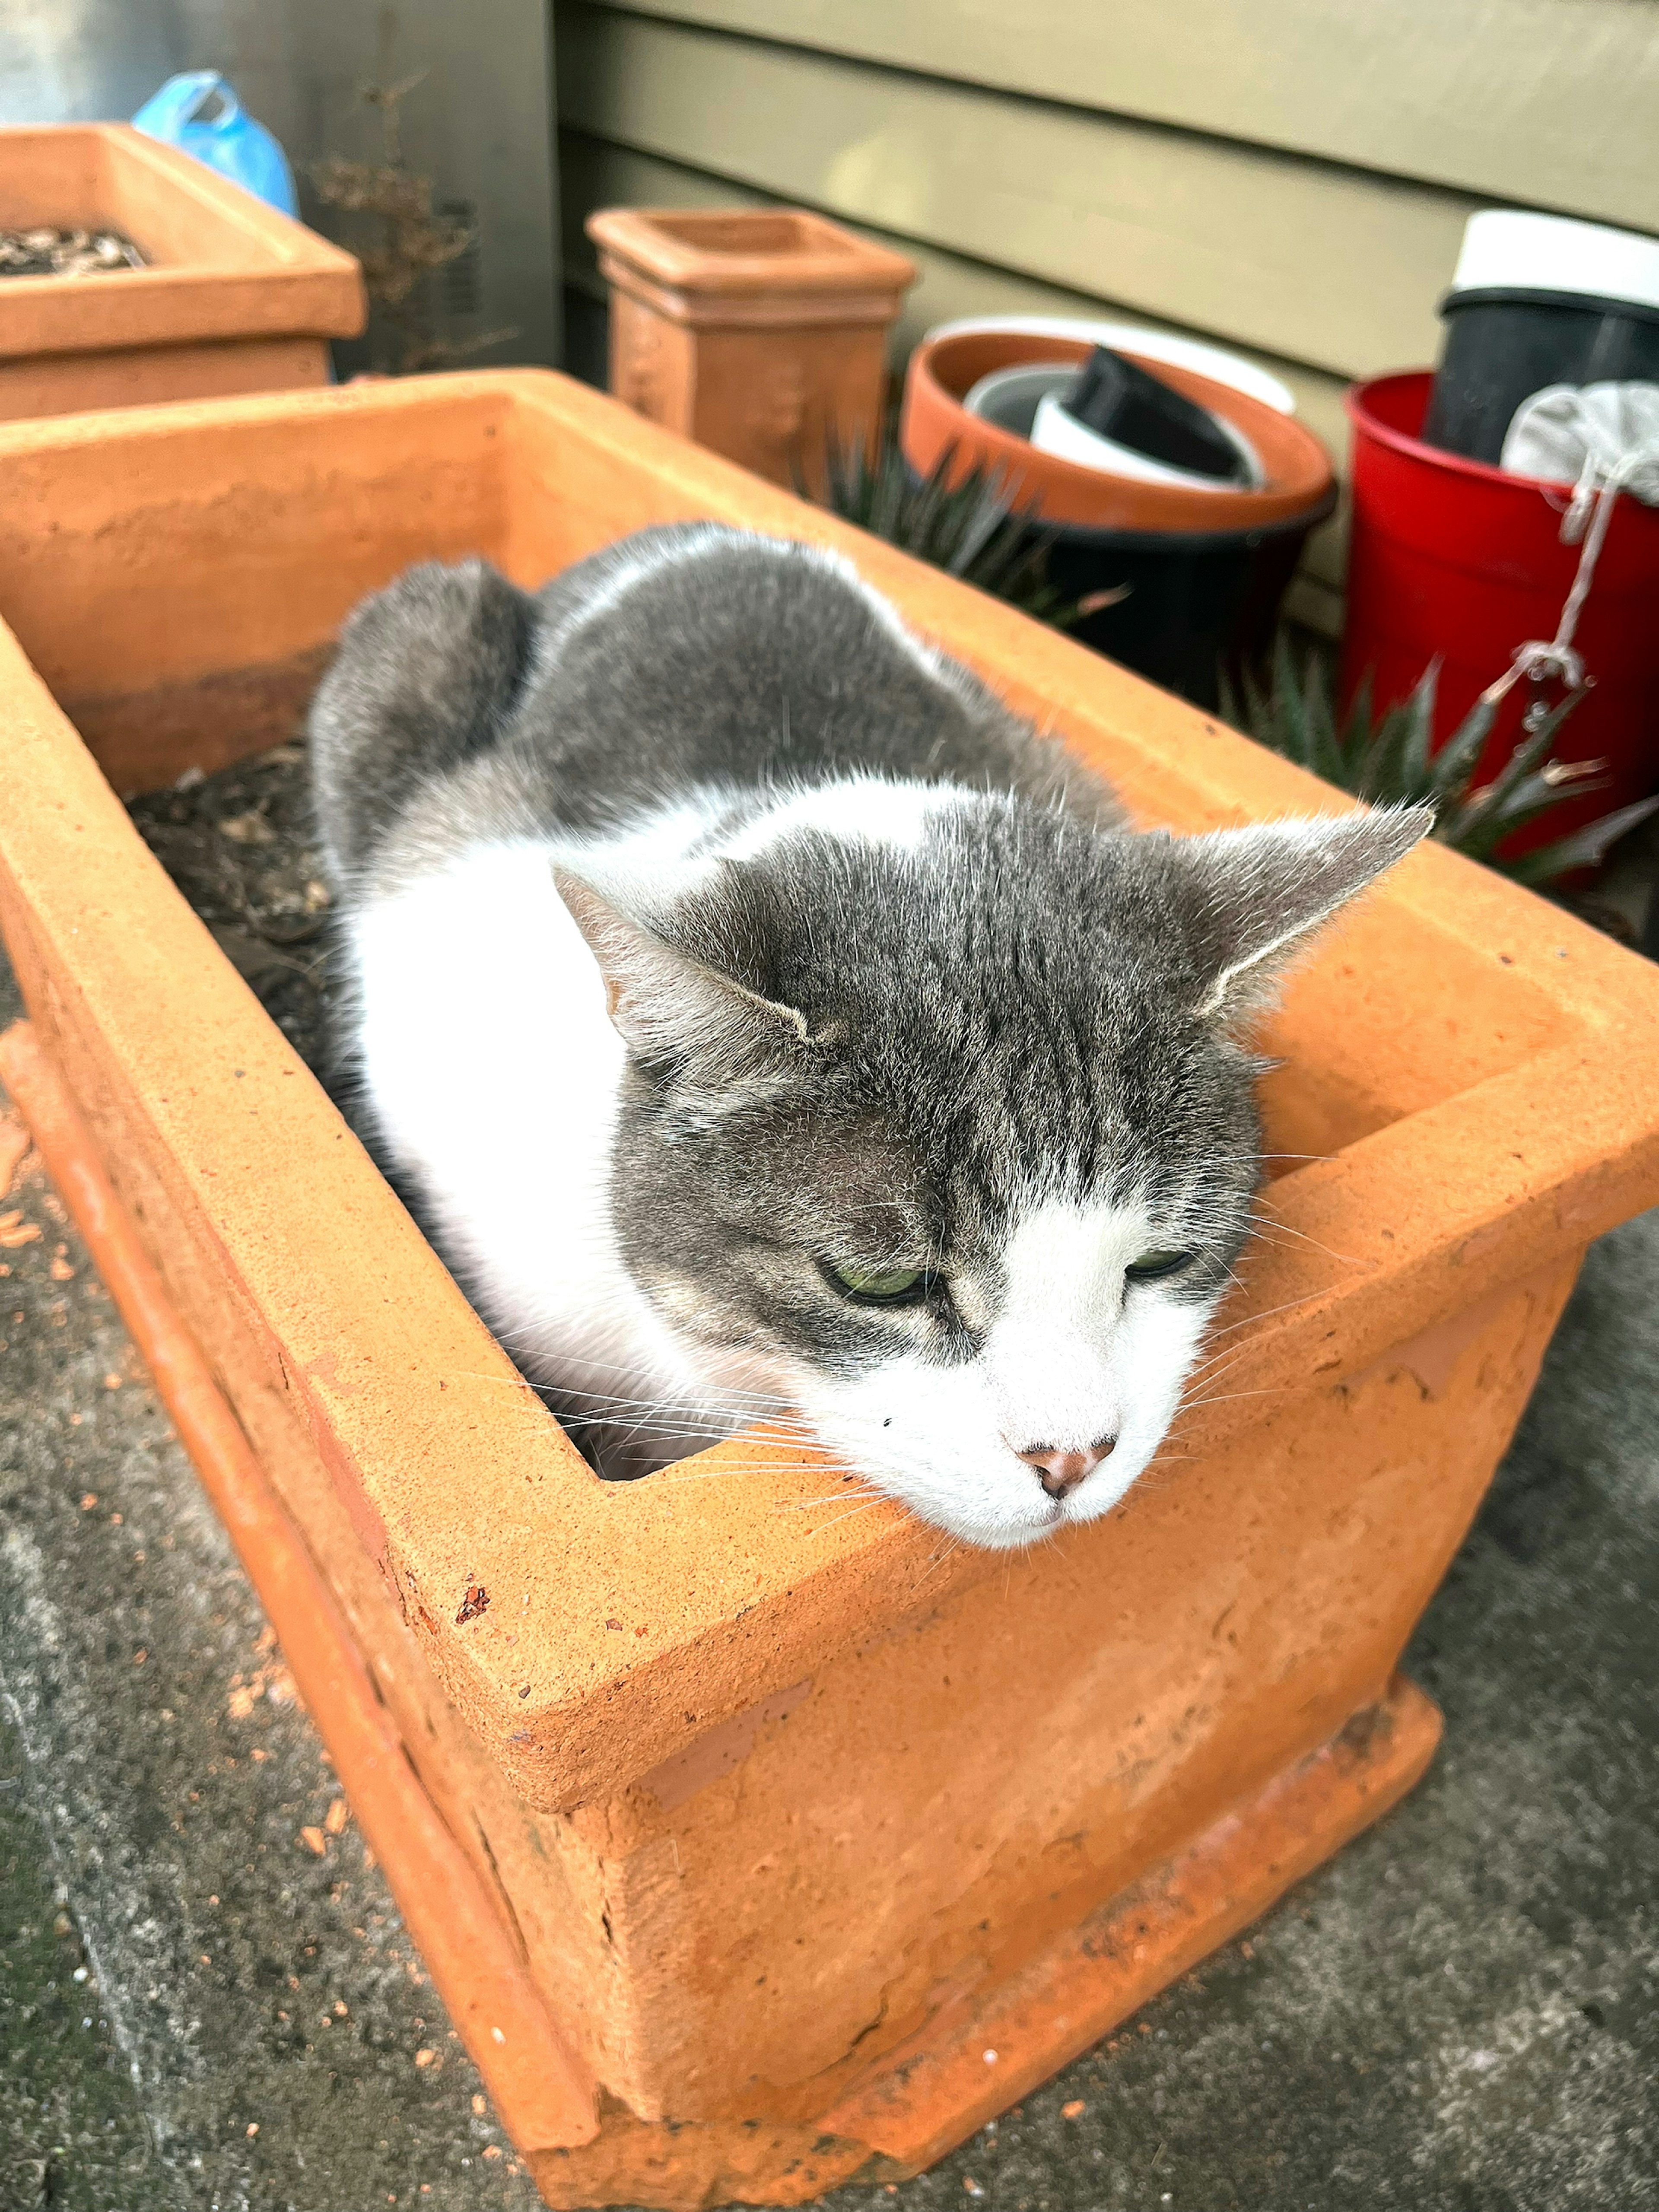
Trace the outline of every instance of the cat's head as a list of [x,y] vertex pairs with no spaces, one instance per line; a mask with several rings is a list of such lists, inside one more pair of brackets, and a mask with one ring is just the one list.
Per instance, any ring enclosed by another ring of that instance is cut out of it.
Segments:
[[830,1454],[941,1528],[981,1547],[1016,1547],[1110,1509],[1155,1455],[1249,1231],[1260,1157],[1248,1029],[1312,932],[1425,834],[1423,811],[1359,812],[1194,836],[1105,835],[1019,799],[933,791],[896,837],[883,826],[901,816],[878,787],[831,831],[799,809],[776,834],[652,882],[561,874],[560,890],[595,955],[629,1057],[613,1162],[617,1228],[626,1265],[670,1329],[715,1372],[734,1357],[793,1398]]

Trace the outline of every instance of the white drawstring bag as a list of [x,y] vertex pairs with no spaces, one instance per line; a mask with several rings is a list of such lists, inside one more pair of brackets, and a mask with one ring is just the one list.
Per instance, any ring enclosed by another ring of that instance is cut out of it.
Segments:
[[1484,696],[1496,701],[1523,675],[1536,680],[1553,675],[1576,690],[1584,685],[1587,672],[1571,643],[1618,495],[1626,490],[1647,505],[1659,505],[1659,385],[1632,381],[1544,387],[1524,401],[1512,417],[1501,450],[1500,466],[1510,473],[1573,485],[1572,495],[1559,532],[1562,544],[1583,544],[1579,565],[1553,641],[1529,641],[1517,649],[1510,668]]

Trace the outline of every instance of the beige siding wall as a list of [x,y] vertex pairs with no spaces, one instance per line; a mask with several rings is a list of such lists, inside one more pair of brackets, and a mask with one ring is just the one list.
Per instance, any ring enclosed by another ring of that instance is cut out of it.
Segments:
[[[811,204],[902,246],[924,271],[899,336],[908,344],[928,323],[967,312],[1107,310],[1210,336],[1261,359],[1292,385],[1304,418],[1342,454],[1341,391],[1349,378],[1431,360],[1439,341],[1435,311],[1468,211],[1492,201],[1539,205],[1659,232],[1659,0],[663,0],[647,7],[562,0],[556,14],[562,193],[576,281],[595,282],[580,225],[590,208],[618,202],[698,205],[778,198]],[[1296,611],[1328,629],[1337,619],[1342,558],[1340,520],[1311,546]]]

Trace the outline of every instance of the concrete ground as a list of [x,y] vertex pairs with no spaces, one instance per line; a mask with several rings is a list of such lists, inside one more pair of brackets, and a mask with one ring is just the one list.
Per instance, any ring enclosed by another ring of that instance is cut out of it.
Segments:
[[[1414,2212],[1638,2212],[1659,2199],[1659,1214],[1610,1236],[1592,1252],[1522,1431],[1480,1519],[1412,1646],[1409,1668],[1446,1710],[1447,1741],[1428,1780],[1401,1809],[1132,2024],[897,2197],[900,2212],[982,2202],[990,2212],[1405,2207]],[[533,2201],[358,1840],[258,1610],[51,1189],[27,1164],[1,1209],[42,1232],[0,1253],[0,2212],[367,2212],[380,2204],[527,2212]],[[847,2190],[836,2212],[895,2212],[890,2191]],[[0,975],[0,1024],[16,1010]]]

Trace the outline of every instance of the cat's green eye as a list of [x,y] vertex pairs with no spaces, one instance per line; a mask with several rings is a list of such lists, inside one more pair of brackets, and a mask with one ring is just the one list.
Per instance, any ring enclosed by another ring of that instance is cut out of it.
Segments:
[[1194,1256],[1191,1252],[1183,1250],[1150,1250],[1139,1255],[1124,1268],[1126,1278],[1132,1282],[1146,1282],[1158,1280],[1175,1274],[1187,1267]]
[[922,1269],[869,1270],[829,1261],[825,1269],[834,1285],[847,1297],[860,1302],[887,1304],[914,1303],[925,1294],[928,1278]]

